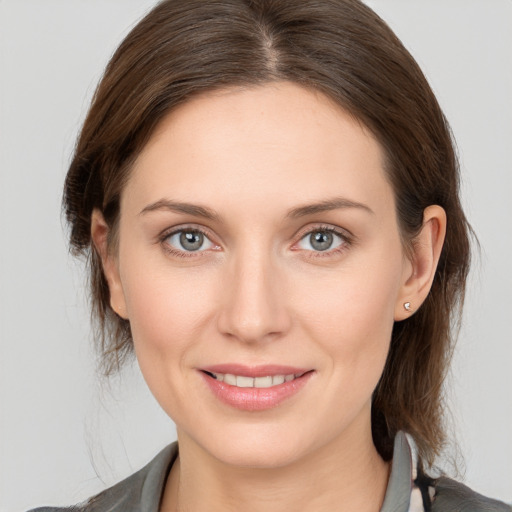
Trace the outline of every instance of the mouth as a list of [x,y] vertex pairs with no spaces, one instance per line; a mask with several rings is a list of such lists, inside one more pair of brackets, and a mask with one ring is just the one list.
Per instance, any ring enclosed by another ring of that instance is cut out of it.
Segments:
[[228,385],[240,388],[269,388],[277,386],[286,382],[290,382],[303,376],[306,372],[295,374],[294,373],[286,374],[269,375],[257,377],[253,377],[242,375],[237,375],[229,373],[217,373],[204,371],[205,374],[220,382],[223,382]]
[[271,366],[249,367],[237,365],[220,365],[218,366],[198,369],[208,387],[212,391],[214,396],[223,403],[240,410],[247,411],[261,411],[274,408],[299,393],[306,385],[315,372],[315,370],[304,369],[280,366]]

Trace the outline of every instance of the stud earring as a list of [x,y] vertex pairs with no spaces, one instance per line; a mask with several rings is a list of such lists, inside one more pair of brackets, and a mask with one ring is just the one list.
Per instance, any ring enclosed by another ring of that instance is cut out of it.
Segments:
[[404,309],[408,312],[412,312],[411,303],[409,302],[405,302],[403,305]]

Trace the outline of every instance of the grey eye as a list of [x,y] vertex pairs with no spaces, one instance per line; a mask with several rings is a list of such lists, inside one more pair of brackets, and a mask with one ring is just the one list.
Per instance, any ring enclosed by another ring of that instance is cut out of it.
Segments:
[[317,230],[307,234],[300,240],[299,245],[302,249],[310,250],[318,252],[321,252],[336,248],[343,244],[345,241],[341,235],[328,230]]
[[191,251],[196,251],[200,249],[203,243],[204,237],[203,233],[197,232],[182,232],[180,235],[180,243],[182,247],[186,250]]
[[325,251],[331,247],[333,241],[333,237],[332,233],[328,232],[315,232],[310,235],[310,243],[312,247],[316,250],[321,251]]
[[195,252],[208,249],[213,246],[212,242],[202,233],[196,230],[181,230],[170,235],[167,239],[167,243],[176,249],[187,252]]

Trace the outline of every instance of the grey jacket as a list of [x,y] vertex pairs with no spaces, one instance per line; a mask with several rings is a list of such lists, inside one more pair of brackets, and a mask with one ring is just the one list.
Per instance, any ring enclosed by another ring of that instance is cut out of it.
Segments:
[[[134,474],[81,505],[67,508],[45,507],[34,509],[30,512],[158,512],[166,480],[172,465],[178,454],[178,444],[173,443],[162,450],[150,463]],[[432,481],[435,491],[434,499],[425,505],[425,512],[512,512],[512,507],[476,493],[467,487],[448,478],[443,477]],[[412,457],[408,441],[404,433],[399,433],[395,440],[391,473],[384,502],[380,512],[408,512],[411,496]]]

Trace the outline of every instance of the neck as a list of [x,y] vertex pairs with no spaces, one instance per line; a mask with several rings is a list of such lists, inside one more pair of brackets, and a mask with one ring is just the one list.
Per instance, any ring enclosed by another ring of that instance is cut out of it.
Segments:
[[295,512],[325,510],[371,512],[378,512],[384,499],[389,473],[389,465],[379,456],[372,442],[371,431],[363,433],[354,432],[332,442],[311,454],[284,467],[272,468],[243,468],[227,465],[211,456],[186,436],[180,436],[180,455],[170,472],[160,512],[238,512],[242,510],[249,512],[287,512],[291,510]]

